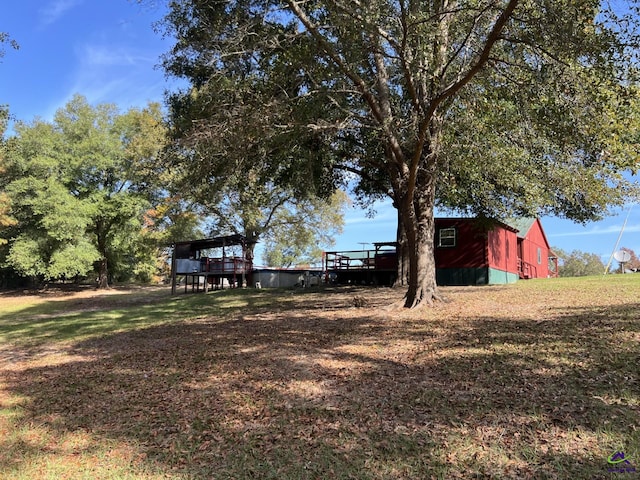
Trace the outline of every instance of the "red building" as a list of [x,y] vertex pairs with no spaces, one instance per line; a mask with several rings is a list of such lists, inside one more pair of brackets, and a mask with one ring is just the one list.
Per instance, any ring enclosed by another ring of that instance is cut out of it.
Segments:
[[[513,283],[519,279],[557,277],[557,259],[551,250],[539,220],[523,218],[506,222],[494,221],[482,221],[472,218],[435,218],[435,257],[437,284],[442,285],[473,285]],[[390,247],[393,243],[380,243],[373,251],[325,252],[325,269],[328,277],[335,278],[338,283],[372,283],[385,284],[392,283],[395,276],[395,249],[391,252],[381,250],[381,246]],[[381,259],[386,262],[383,269]]]
[[518,280],[517,233],[516,229],[502,222],[484,223],[472,218],[435,218],[435,258],[437,283],[441,285],[471,285],[512,283]]
[[557,277],[558,273],[558,268],[557,257],[551,249],[539,219],[531,218],[521,218],[508,221],[509,225],[518,230],[518,244],[517,248],[519,277],[524,279],[537,278]]
[[522,218],[502,222],[498,221],[487,223],[468,218],[436,218],[435,223],[435,258],[438,284],[447,285],[498,284],[515,282],[519,278],[525,279],[557,276],[557,259],[551,249],[539,219],[531,218]]

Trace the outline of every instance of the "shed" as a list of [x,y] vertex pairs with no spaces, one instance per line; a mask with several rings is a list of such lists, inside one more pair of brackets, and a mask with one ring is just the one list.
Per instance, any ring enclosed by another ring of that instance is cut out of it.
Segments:
[[266,268],[258,268],[253,271],[253,279],[254,285],[263,288],[288,288],[297,286],[302,287],[314,286],[319,285],[322,281],[323,272],[318,269],[288,269]]

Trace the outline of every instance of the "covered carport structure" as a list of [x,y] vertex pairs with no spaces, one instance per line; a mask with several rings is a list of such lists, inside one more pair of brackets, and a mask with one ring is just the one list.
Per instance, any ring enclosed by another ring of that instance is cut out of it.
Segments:
[[[177,277],[185,276],[185,294],[191,285],[191,292],[200,292],[201,284],[205,293],[210,289],[223,289],[226,283],[231,288],[244,285],[252,279],[246,278],[252,273],[253,265],[247,247],[253,243],[244,236],[238,234],[226,236],[179,242],[174,243],[171,268],[171,275],[172,295],[177,292]],[[240,247],[241,252],[238,256],[238,248],[233,247]],[[209,256],[214,251],[215,255]]]

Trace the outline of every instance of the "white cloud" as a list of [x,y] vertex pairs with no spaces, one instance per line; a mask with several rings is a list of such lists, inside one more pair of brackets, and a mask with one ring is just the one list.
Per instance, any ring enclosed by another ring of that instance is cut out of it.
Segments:
[[[553,233],[546,236],[550,237],[560,237],[583,236],[605,235],[620,234],[623,225],[611,225],[606,227],[598,227],[587,230],[583,230],[570,232]],[[627,225],[624,229],[624,233],[633,233],[640,232],[640,223],[635,225]]]
[[382,224],[395,224],[397,221],[397,215],[395,210],[377,208],[374,217],[367,217],[366,212],[362,210],[348,211],[345,215],[345,225],[368,224],[374,222],[379,225]]
[[65,94],[50,105],[48,112],[51,117],[57,109],[62,107],[76,94],[84,95],[90,104],[113,103],[123,110],[133,107],[143,107],[150,101],[162,102],[164,90],[168,87],[162,72],[154,68],[158,60],[156,55],[134,47],[100,44],[85,44],[76,48],[76,65],[70,73]]
[[141,65],[152,68],[154,63],[157,62],[157,58],[144,55],[127,48],[115,48],[110,46],[96,45],[85,45],[79,49],[78,54],[82,68],[99,67],[136,66]]
[[54,23],[68,11],[84,2],[82,0],[55,0],[39,10],[40,19],[41,25],[49,25]]

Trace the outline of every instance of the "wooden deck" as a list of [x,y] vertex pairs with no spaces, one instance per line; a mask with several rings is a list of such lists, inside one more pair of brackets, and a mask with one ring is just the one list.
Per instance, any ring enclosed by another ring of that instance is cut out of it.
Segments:
[[346,284],[389,285],[394,282],[397,269],[397,255],[395,249],[383,248],[392,246],[391,242],[376,244],[375,250],[358,250],[325,252],[323,269],[327,283]]

